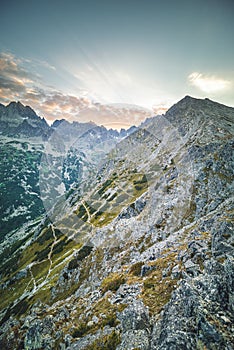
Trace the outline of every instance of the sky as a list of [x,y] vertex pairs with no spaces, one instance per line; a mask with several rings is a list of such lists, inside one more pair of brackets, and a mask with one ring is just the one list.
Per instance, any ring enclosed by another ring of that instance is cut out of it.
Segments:
[[230,106],[234,106],[234,0],[107,0],[1,0],[0,5],[1,12],[0,29],[0,103],[6,104],[13,100],[19,101],[34,108],[38,114],[51,122],[56,119],[64,118],[69,120],[86,121],[92,120],[97,123],[118,128],[138,124],[148,116],[164,113],[168,108],[186,95],[190,95],[199,98],[208,98]]

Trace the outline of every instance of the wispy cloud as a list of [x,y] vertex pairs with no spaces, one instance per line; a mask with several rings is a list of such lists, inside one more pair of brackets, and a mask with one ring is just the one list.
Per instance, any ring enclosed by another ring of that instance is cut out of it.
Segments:
[[76,78],[78,84],[88,91],[93,98],[102,103],[121,103],[134,104],[148,108],[151,108],[158,98],[161,98],[162,92],[157,83],[146,80],[143,77],[132,70],[126,70],[126,67],[110,61],[105,56],[95,57],[85,54],[85,61],[78,65],[67,64],[65,68],[70,75]]
[[160,115],[165,114],[172,104],[172,101],[161,101],[153,105],[153,111],[155,115]]
[[119,70],[115,70],[108,67],[101,67],[103,66],[96,63],[92,65],[84,65],[83,69],[79,69],[75,74],[71,72],[80,84],[82,86],[92,94],[96,99],[105,103],[108,101],[116,102],[117,101],[124,103],[131,102],[132,96],[129,96],[129,92],[134,86],[132,79],[126,72]]
[[211,76],[207,75],[197,72],[192,72],[188,77],[188,81],[193,85],[200,89],[202,91],[208,93],[215,93],[230,88],[231,84],[231,82],[227,80],[215,76]]
[[56,71],[56,70],[55,66],[54,66],[43,60],[33,59],[35,60],[31,60],[31,63],[35,65],[40,65],[46,68],[51,70]]

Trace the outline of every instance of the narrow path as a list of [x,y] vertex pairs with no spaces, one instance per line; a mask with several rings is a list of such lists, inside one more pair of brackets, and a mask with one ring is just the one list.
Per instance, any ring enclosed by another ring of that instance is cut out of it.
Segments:
[[53,262],[51,258],[51,255],[52,257],[54,247],[59,240],[57,238],[53,224],[50,225],[51,228],[54,240],[51,246],[51,247],[50,251],[48,255],[48,259],[50,264],[49,268],[46,278],[46,281],[49,276],[51,272]]
[[33,290],[36,290],[37,286],[36,281],[32,272],[31,267],[34,265],[30,265],[29,267],[29,271],[32,278],[28,284],[26,288],[26,290],[29,285],[30,285],[31,281],[33,281],[33,286],[34,284]]
[[91,216],[89,211],[83,199],[81,202],[81,203],[84,207],[86,211],[88,217],[87,221],[92,227],[91,220]]
[[[52,232],[53,236],[53,240],[54,239],[49,252],[47,258],[42,261],[38,262],[34,262],[28,266],[31,277],[31,279],[27,285],[25,289],[26,291],[31,282],[33,282],[33,293],[43,285],[46,284],[46,283],[51,272],[53,262],[51,258],[53,253],[53,251],[55,244],[59,241],[56,236],[54,227],[52,224],[50,225]],[[38,265],[47,260],[48,259],[49,261],[49,269],[45,278],[43,282],[37,285],[36,280],[33,274],[32,269],[33,266]]]
[[95,231],[95,226],[92,224],[91,219],[91,215],[88,208],[85,203],[83,199],[82,198],[81,203],[84,207],[86,211],[88,217],[87,222],[91,227],[91,237],[94,235]]
[[135,199],[135,196],[130,193],[129,193],[121,186],[120,185],[118,182],[117,185],[118,189],[119,189],[123,192],[129,197],[131,197]]

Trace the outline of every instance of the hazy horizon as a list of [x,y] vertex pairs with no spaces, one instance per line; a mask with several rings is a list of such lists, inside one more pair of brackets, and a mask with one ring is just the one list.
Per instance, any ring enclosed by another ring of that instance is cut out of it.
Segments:
[[[70,117],[66,119],[61,117],[57,119],[51,120],[46,118],[46,116],[41,116],[40,114],[36,114],[40,117],[45,119],[50,127],[55,121],[64,120],[71,123],[73,122],[84,123],[93,123],[97,126],[103,126],[107,129],[111,129],[120,131],[122,129],[126,130],[133,126],[139,126],[148,118],[164,115],[171,107],[179,101],[175,101],[167,110],[163,111],[165,113],[160,113],[156,114],[149,110],[143,108],[139,106],[130,105],[126,104],[113,104],[113,106],[109,105],[100,105],[95,110],[93,107],[89,109],[81,111],[79,115],[75,118]],[[114,117],[118,116],[119,117],[126,115],[125,112],[126,110],[132,118],[133,124],[115,121]],[[25,104],[25,105],[20,101],[11,101],[8,103],[0,103],[6,107],[11,103],[21,103],[23,106],[32,108],[34,110],[32,106]],[[95,119],[101,118],[106,121],[102,122],[94,121],[93,119]],[[189,95],[185,95],[182,99],[188,96],[195,99],[200,99]],[[219,101],[212,100],[213,102],[221,104]],[[85,112],[89,113],[87,118]],[[91,112],[94,118],[92,119]],[[202,99],[208,99],[207,97]],[[233,107],[225,105],[228,107]],[[108,123],[108,118],[110,120]]]

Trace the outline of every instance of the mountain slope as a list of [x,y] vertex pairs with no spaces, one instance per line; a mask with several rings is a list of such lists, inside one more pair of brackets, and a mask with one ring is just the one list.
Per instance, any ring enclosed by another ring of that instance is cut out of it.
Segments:
[[234,110],[211,101],[194,99],[188,96],[171,108],[164,117],[156,117],[116,145],[95,172],[89,172],[76,188],[58,201],[39,225],[24,232],[24,242],[16,242],[3,251],[1,258],[2,293],[1,320],[1,346],[5,349],[115,349],[120,350],[135,349],[156,350],[171,349],[232,349],[233,337],[233,219],[233,126]]
[[[22,225],[35,220],[47,210],[49,205],[53,205],[61,194],[75,186],[85,177],[86,172],[94,170],[99,160],[100,156],[107,152],[122,138],[119,133],[99,127],[92,123],[71,123],[63,121],[58,121],[51,127],[28,106],[24,106],[19,102],[12,102],[6,106],[0,105],[0,147],[1,151],[0,164],[0,242],[8,234],[17,236],[17,231]],[[52,203],[47,203],[45,197],[52,197]],[[91,140],[90,133],[94,133]]]

